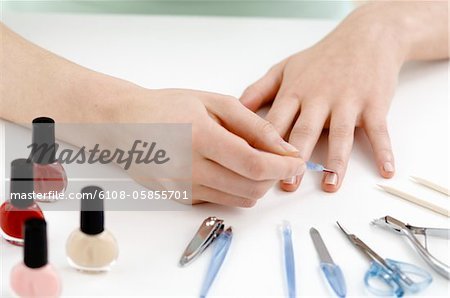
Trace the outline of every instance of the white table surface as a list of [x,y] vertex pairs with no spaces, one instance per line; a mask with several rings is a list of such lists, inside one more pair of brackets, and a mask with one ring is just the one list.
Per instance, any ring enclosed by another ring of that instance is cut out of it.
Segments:
[[[335,261],[340,264],[346,277],[349,297],[366,296],[361,278],[369,266],[366,260],[338,230],[334,222],[339,220],[383,256],[413,263],[430,270],[421,258],[399,236],[368,225],[371,220],[388,214],[416,225],[449,227],[449,220],[384,193],[375,186],[379,183],[389,184],[423,196],[434,202],[450,208],[448,198],[419,186],[409,180],[409,175],[419,175],[448,186],[449,178],[449,137],[448,62],[410,64],[403,70],[389,117],[397,170],[395,178],[387,182],[377,175],[368,140],[359,130],[345,181],[339,193],[327,194],[320,190],[320,175],[312,173],[306,175],[300,189],[294,193],[284,193],[274,188],[252,209],[236,209],[206,204],[181,212],[111,212],[106,215],[106,225],[116,236],[120,245],[120,257],[112,271],[106,274],[88,275],[71,270],[65,259],[65,242],[70,232],[78,226],[79,216],[78,212],[49,212],[45,213],[49,226],[50,260],[63,276],[63,296],[197,296],[209,259],[210,251],[186,268],[178,268],[177,263],[182,251],[203,219],[211,214],[220,217],[234,227],[235,235],[229,254],[210,292],[211,296],[281,297],[286,295],[284,280],[280,239],[277,226],[284,218],[290,220],[293,226],[298,292],[299,296],[331,296],[318,268],[318,258],[308,233],[311,225],[319,229]],[[87,15],[63,15],[15,14],[4,12],[2,16],[4,22],[19,34],[45,48],[87,67],[135,82],[150,88],[179,87],[209,90],[239,96],[244,87],[259,77],[274,63],[288,55],[311,45],[332,29],[335,23],[326,21],[266,19]],[[21,249],[1,241],[1,297],[10,297],[9,272],[14,264],[21,261]],[[449,282],[433,272],[434,281],[422,296],[449,297]],[[449,242],[435,242],[439,255],[449,262]],[[326,149],[323,139],[314,156],[314,160],[324,160]]]

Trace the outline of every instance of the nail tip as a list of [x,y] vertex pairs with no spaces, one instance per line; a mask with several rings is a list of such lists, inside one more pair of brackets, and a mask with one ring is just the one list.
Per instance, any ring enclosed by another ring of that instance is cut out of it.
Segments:
[[324,182],[325,185],[336,186],[338,181],[338,177],[337,173],[333,172],[334,173],[327,173],[325,177]]
[[390,162],[385,162],[383,165],[383,170],[388,173],[393,173],[394,171],[394,167],[392,163]]
[[294,185],[296,182],[296,176],[294,176],[283,180],[283,184],[292,185]]

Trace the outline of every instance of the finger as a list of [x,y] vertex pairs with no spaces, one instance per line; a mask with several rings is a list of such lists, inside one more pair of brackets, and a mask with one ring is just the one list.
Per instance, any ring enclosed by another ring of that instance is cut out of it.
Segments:
[[305,169],[305,163],[299,158],[295,157],[283,156],[258,150],[252,147],[243,139],[233,134],[215,122],[211,120],[213,122],[209,131],[205,131],[205,135],[199,137],[201,143],[198,149],[203,156],[218,163],[236,173],[255,181],[270,180],[281,180],[295,175],[299,175],[303,173]]
[[349,107],[342,107],[331,115],[328,142],[329,140],[328,153],[328,157],[326,167],[336,172],[333,173],[325,173],[323,178],[322,185],[323,189],[328,192],[334,192],[338,190],[345,175],[347,165],[353,144],[356,119],[356,113]]
[[252,147],[277,154],[294,156],[298,156],[298,151],[295,147],[284,141],[271,123],[265,120],[242,105],[238,103],[235,99],[231,98],[226,100],[222,99],[218,102],[215,102],[214,107],[209,107],[220,120],[222,125],[230,131],[246,140]]
[[263,196],[274,183],[274,180],[260,181],[253,181],[237,174],[210,160],[203,160],[200,165],[193,174],[193,181],[200,181],[202,185],[236,196],[254,200],[259,199]]
[[241,103],[251,110],[254,111],[258,110],[260,107],[274,99],[277,93],[282,81],[284,65],[286,63],[282,62],[273,67],[260,79],[248,87],[242,94],[240,99]]
[[193,186],[193,199],[197,201],[204,201],[218,204],[233,207],[239,207],[248,208],[252,207],[256,204],[257,200],[240,197],[236,196],[217,190],[205,186],[199,185]]
[[391,143],[388,131],[385,115],[384,113],[377,111],[371,111],[364,115],[363,119],[364,123],[364,128],[367,135],[371,144],[378,169],[380,174],[385,178],[389,178],[393,177],[395,170],[395,165],[394,158],[391,146]]
[[[305,104],[302,108],[301,113],[290,133],[289,142],[299,150],[299,156],[305,161],[309,160],[313,150],[320,136],[329,114],[329,108],[327,107],[319,106],[311,104]],[[287,179],[281,182],[281,189],[288,191],[295,191],[299,186],[302,177],[292,177],[294,178]]]
[[269,111],[266,116],[266,120],[272,123],[275,128],[281,136],[285,136],[291,127],[295,120],[295,119],[299,112],[300,108],[300,100],[295,94],[294,96],[291,92],[285,91],[282,86],[274,101]]

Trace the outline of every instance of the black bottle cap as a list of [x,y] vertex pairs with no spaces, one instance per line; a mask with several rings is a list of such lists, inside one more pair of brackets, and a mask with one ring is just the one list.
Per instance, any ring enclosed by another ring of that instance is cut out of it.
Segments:
[[33,165],[30,160],[24,159],[16,159],[11,162],[10,192],[10,201],[12,205],[20,209],[24,209],[30,206],[34,203],[34,199],[33,195],[34,191],[33,170]]
[[24,263],[27,267],[32,268],[39,268],[44,266],[48,263],[47,246],[47,240],[46,223],[44,219],[33,218],[25,221],[24,242]]
[[96,235],[102,233],[104,230],[104,204],[103,199],[100,198],[100,193],[104,191],[102,188],[95,186],[90,186],[82,188],[82,195],[81,207],[80,228],[83,233],[90,235]]
[[32,123],[32,151],[31,153],[33,162],[40,164],[50,164],[56,162],[56,155],[55,134],[55,123],[53,119],[46,117],[40,117],[34,119]]

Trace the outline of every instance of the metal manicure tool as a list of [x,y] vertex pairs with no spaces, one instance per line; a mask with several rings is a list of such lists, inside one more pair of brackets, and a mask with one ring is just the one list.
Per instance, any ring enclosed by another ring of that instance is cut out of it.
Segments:
[[343,273],[339,266],[335,264],[318,230],[311,228],[310,233],[312,240],[320,259],[320,267],[324,274],[329,284],[338,297],[346,297],[346,285]]
[[387,258],[383,258],[374,251],[355,235],[350,233],[346,230],[337,222],[337,224],[341,230],[355,247],[356,247],[367,256],[371,263],[370,267],[364,277],[364,282],[367,289],[374,294],[378,296],[392,296],[401,297],[408,293],[417,293],[425,289],[432,281],[431,275],[426,271],[414,265],[394,260]]
[[203,221],[198,230],[186,248],[179,262],[180,266],[184,266],[190,263],[204,251],[219,235],[223,232],[224,228],[223,220],[215,217],[208,217]]
[[[423,259],[438,273],[448,279],[450,279],[450,266],[437,259],[428,251],[427,242],[427,236],[432,236],[446,239],[450,239],[450,229],[440,228],[431,228],[417,227],[406,224],[390,216],[386,216],[379,219],[375,219],[371,224],[385,228],[401,235],[404,235]],[[424,246],[419,240],[415,235],[424,235]]]

